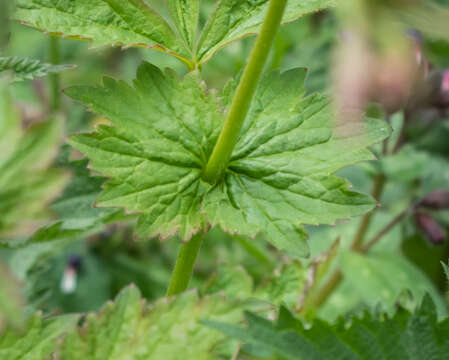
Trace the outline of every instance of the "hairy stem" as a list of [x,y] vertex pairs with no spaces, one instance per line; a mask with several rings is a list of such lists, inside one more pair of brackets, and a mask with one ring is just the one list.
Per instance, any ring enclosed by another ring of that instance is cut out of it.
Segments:
[[219,179],[227,166],[236,143],[242,126],[247,114],[266,62],[280,24],[288,0],[270,0],[269,8],[267,13],[260,33],[257,39],[235,94],[228,114],[224,125],[216,144],[203,173],[203,179],[208,182],[213,183]]
[[167,296],[172,296],[181,293],[187,289],[192,276],[194,265],[204,237],[203,233],[200,232],[192,237],[189,241],[181,244],[177,257],[175,266],[171,276],[170,283],[167,292]]
[[[61,104],[60,81],[60,77],[58,73],[54,73],[49,76],[50,88],[51,110],[55,112],[59,110]],[[51,36],[49,40],[49,55],[50,63],[57,66],[60,62],[60,49],[59,40],[56,36]]]

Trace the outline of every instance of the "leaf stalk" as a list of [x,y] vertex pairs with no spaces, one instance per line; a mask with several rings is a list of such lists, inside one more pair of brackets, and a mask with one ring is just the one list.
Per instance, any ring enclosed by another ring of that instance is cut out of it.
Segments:
[[194,264],[199,252],[204,236],[203,232],[199,232],[192,237],[188,242],[182,243],[179,251],[177,257],[175,266],[171,276],[170,283],[167,292],[167,296],[173,296],[182,293],[187,289],[193,273]]

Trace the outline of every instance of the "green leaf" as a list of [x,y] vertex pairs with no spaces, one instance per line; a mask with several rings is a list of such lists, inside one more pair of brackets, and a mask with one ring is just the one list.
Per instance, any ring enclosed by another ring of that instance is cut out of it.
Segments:
[[[79,0],[75,1],[35,0],[18,0],[15,18],[23,23],[55,35],[92,41],[93,46],[118,45],[125,47],[143,46],[153,47],[176,57],[185,62],[190,69],[194,69],[208,60],[221,48],[245,36],[259,32],[268,6],[268,0],[247,1],[233,0],[217,0],[216,5],[197,42],[200,0],[167,0],[167,5],[178,34],[170,27],[169,22],[164,19],[151,7],[142,0]],[[304,15],[334,5],[336,0],[289,0],[283,21],[288,23]]]
[[302,290],[296,305],[297,312],[301,312],[306,316],[308,316],[316,310],[313,307],[313,300],[319,292],[323,280],[328,274],[332,264],[339,253],[340,247],[340,238],[337,238],[331,246],[329,250],[316,256],[310,263],[308,267],[308,271],[306,275],[306,279],[303,290]]
[[199,22],[200,0],[167,0],[166,2],[171,16],[180,35],[190,50],[191,49],[195,49],[196,43],[196,39]]
[[441,39],[447,41],[449,40],[449,26],[446,19],[449,17],[449,9],[446,2],[443,6],[438,4],[434,1],[427,1],[425,2],[419,2],[405,6],[401,11],[397,11],[398,18],[402,20],[406,26],[414,28],[422,32],[429,37],[435,39]]
[[68,163],[64,167],[71,171],[72,177],[71,181],[64,190],[64,191],[51,205],[51,209],[57,213],[58,217],[61,221],[61,228],[69,230],[80,230],[87,233],[97,232],[104,228],[104,225],[112,221],[124,220],[125,217],[120,210],[107,208],[95,208],[94,204],[101,191],[102,186],[107,179],[99,176],[92,176],[87,168],[87,162],[84,158],[83,160],[73,161]]
[[[432,153],[419,149],[412,145],[405,145],[398,153],[383,159],[379,162],[382,171],[385,171],[386,176],[390,179],[398,181],[418,181],[421,183],[420,196],[424,196],[434,190],[449,189],[447,179],[449,176],[449,163],[447,159],[434,153]],[[409,166],[410,162],[415,166]]]
[[[91,168],[111,178],[106,184],[98,202],[99,206],[121,206],[132,212],[140,213],[138,230],[141,235],[168,237],[178,232],[185,241],[206,226],[206,218],[211,225],[218,225],[227,232],[253,236],[260,232],[274,245],[297,256],[307,255],[306,234],[301,224],[334,224],[337,219],[363,214],[375,205],[370,197],[349,190],[347,182],[330,174],[340,168],[360,161],[374,159],[366,147],[385,138],[389,132],[388,126],[380,120],[368,119],[362,124],[346,123],[335,127],[328,99],[317,94],[302,99],[305,69],[297,69],[281,74],[275,72],[267,75],[258,88],[256,96],[223,180],[213,186],[202,181],[201,174],[218,136],[225,114],[215,93],[207,91],[196,72],[190,73],[182,81],[168,69],[165,73],[145,62],[139,69],[134,87],[105,77],[104,87],[75,87],[68,90],[68,95],[89,105],[93,110],[109,118],[115,126],[101,126],[95,133],[75,135],[70,140],[71,144],[90,158]],[[226,107],[232,94],[232,83],[222,95],[222,102]]]
[[[252,34],[257,34],[260,30],[266,12],[268,7],[269,0],[244,1],[238,0],[218,0],[213,12],[209,17],[200,37],[197,51],[198,57],[203,63],[209,60],[216,52],[230,43]],[[284,23],[293,21],[304,15],[335,5],[335,0],[289,0],[284,15],[282,22]]]
[[55,65],[44,63],[40,61],[26,58],[12,57],[0,57],[0,73],[2,76],[5,72],[9,76],[12,82],[27,80],[32,80],[39,77],[43,77],[51,73],[55,73],[74,68],[74,65]]
[[442,264],[444,271],[445,274],[449,282],[449,262],[447,266],[445,263],[442,263]]
[[94,201],[101,192],[101,187],[105,179],[98,176],[90,176],[90,172],[86,167],[86,159],[59,165],[72,172],[71,180],[62,193],[50,206],[51,210],[58,216],[58,221],[41,227],[29,237],[20,241],[16,239],[9,239],[1,244],[13,253],[8,258],[8,265],[15,275],[21,280],[28,280],[27,274],[39,260],[58,252],[72,242],[104,231],[107,225],[114,222],[122,222],[128,220],[132,220],[132,216],[125,216],[121,210],[116,209],[94,208]]
[[19,329],[22,327],[24,320],[24,314],[21,284],[17,280],[5,265],[0,262],[0,333],[4,327],[10,325],[14,328]]
[[52,215],[48,208],[48,204],[59,194],[67,181],[67,177],[65,173],[55,169],[47,169],[47,170],[29,174],[13,183],[1,189],[0,194],[1,199],[0,206],[0,211],[3,215],[0,221],[0,231],[5,233],[0,238],[15,236],[23,236],[32,233],[39,226],[51,219]]
[[284,304],[292,308],[297,304],[299,296],[303,290],[306,282],[307,282],[307,268],[303,267],[299,261],[291,261],[277,268],[271,276],[266,278],[256,290],[254,296],[275,305]]
[[302,360],[355,360],[362,359],[405,360],[426,359],[443,360],[447,358],[447,352],[449,348],[449,319],[438,322],[434,306],[430,298],[426,297],[420,309],[412,315],[402,308],[391,318],[383,314],[375,315],[365,312],[362,317],[354,317],[348,323],[342,318],[334,325],[321,321],[315,321],[311,327],[307,327],[284,308],[280,310],[279,318],[276,324],[250,313],[246,314],[248,326],[244,328],[232,325],[208,321],[206,324],[250,345],[243,348],[253,353],[263,353],[266,357],[277,355],[283,359]]
[[5,1],[1,1],[3,2],[0,2],[0,21],[2,25],[0,29],[0,51],[3,51],[4,49],[8,45],[10,36],[10,25],[9,21],[10,9],[10,3]]
[[138,231],[141,235],[169,237],[179,231],[183,239],[188,239],[205,225],[205,220],[200,211],[201,202],[209,186],[200,180],[203,163],[207,161],[217,137],[223,120],[223,114],[216,96],[212,93],[206,91],[196,72],[190,74],[182,81],[169,69],[165,73],[145,62],[139,69],[135,83],[135,89],[124,83],[105,78],[103,87],[77,87],[66,90],[68,95],[89,104],[93,110],[107,116],[116,126],[101,126],[96,133],[76,135],[70,139],[70,143],[76,148],[83,152],[92,160],[91,168],[113,178],[105,184],[104,190],[98,201],[98,206],[121,206],[132,212],[142,213],[139,219]]
[[248,273],[243,266],[233,266],[226,264],[220,264],[217,270],[207,282],[204,290],[206,294],[212,294],[224,291],[227,297],[231,299],[233,298],[244,299],[249,298],[252,294],[254,284],[253,278]]
[[417,301],[421,300],[424,295],[428,294],[436,304],[440,314],[447,314],[446,304],[440,295],[438,291],[427,277],[416,267],[400,255],[380,252],[366,256],[348,252],[343,255],[342,262],[342,270],[345,277],[354,287],[354,292],[358,294],[363,303],[370,306],[374,306],[380,304],[390,309],[394,308],[397,299],[403,290],[409,290]]
[[13,152],[21,136],[22,129],[21,128],[21,120],[18,112],[13,105],[9,93],[6,89],[6,85],[4,82],[0,82],[0,155],[1,153],[0,162],[0,167]]
[[300,66],[308,68],[307,81],[307,88],[308,92],[315,91],[321,91],[329,88],[330,82],[330,73],[333,68],[333,52],[334,46],[339,35],[339,30],[336,19],[335,12],[328,11],[323,15],[319,26],[315,28],[314,23],[316,16],[307,16],[302,18],[294,24],[281,28],[277,40],[278,44],[273,51],[273,62],[271,66],[284,68],[285,69]]
[[[294,69],[281,74],[274,72],[267,75],[259,85],[223,181],[210,190],[205,199],[203,207],[212,225],[219,225],[228,232],[239,233],[252,237],[261,232],[276,247],[296,256],[308,255],[308,249],[305,242],[306,234],[300,224],[334,224],[337,219],[359,215],[371,209],[375,204],[370,197],[350,190],[346,181],[331,174],[342,167],[374,158],[366,147],[386,137],[389,133],[389,128],[382,120],[368,119],[362,123],[351,123],[335,124],[329,98],[316,94],[305,97],[302,85],[305,75],[305,69]],[[223,102],[227,104],[232,95],[229,87],[225,92]]]
[[170,53],[188,62],[189,52],[178,38],[166,21],[152,8],[142,0],[85,0],[69,1],[39,0],[18,0],[15,18],[26,24],[53,34],[92,41],[94,48],[109,45],[119,45],[125,47],[143,46],[148,47],[154,47],[162,51]]
[[0,359],[11,360],[47,360],[54,352],[62,335],[69,331],[76,326],[78,319],[78,315],[66,315],[43,320],[41,314],[35,314],[29,319],[25,330],[20,332],[7,328],[0,336]]
[[15,112],[7,91],[0,89],[2,100],[0,100],[0,145],[1,151],[0,156],[0,211],[3,215],[0,219],[0,240],[5,236],[18,235],[26,235],[32,232],[37,225],[51,218],[46,206],[59,194],[66,182],[68,177],[64,171],[49,167],[55,155],[62,137],[63,120],[59,118],[52,119],[48,121],[30,126],[26,131],[21,130],[21,120]]
[[214,346],[224,338],[220,333],[211,331],[206,327],[199,323],[200,319],[211,318],[220,321],[237,322],[241,317],[241,310],[234,304],[225,302],[223,297],[216,295],[199,299],[195,292],[187,292],[175,298],[161,300],[149,307],[142,301],[139,291],[132,285],[124,290],[113,303],[108,303],[98,315],[89,315],[82,329],[69,335],[64,342],[60,358],[64,360],[80,359],[91,360],[136,359],[172,360],[179,359],[180,355],[186,359],[214,359],[212,353]]
[[404,182],[411,181],[431,175],[441,164],[437,161],[439,160],[437,156],[434,157],[428,153],[424,151],[416,149],[413,145],[405,145],[395,154],[383,158],[375,165],[378,165],[381,172],[387,176],[389,180]]

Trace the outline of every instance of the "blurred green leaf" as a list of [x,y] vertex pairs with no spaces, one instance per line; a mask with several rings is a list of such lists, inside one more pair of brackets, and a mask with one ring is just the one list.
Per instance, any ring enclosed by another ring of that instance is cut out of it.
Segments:
[[269,275],[254,292],[254,296],[260,299],[276,305],[284,304],[293,309],[297,303],[299,297],[304,288],[306,281],[307,268],[302,266],[298,261],[292,261],[284,264],[274,271],[274,274]]
[[204,290],[206,294],[212,294],[220,292],[224,292],[228,298],[233,299],[233,298],[244,299],[251,297],[253,290],[253,280],[242,266],[232,266],[224,264],[220,264],[216,272],[207,282]]
[[0,57],[0,74],[5,76],[13,82],[28,80],[32,80],[39,77],[43,77],[51,73],[55,73],[74,68],[74,65],[55,65],[44,63],[38,60],[15,57]]
[[443,268],[446,276],[449,282],[449,262],[447,266],[445,263],[442,263]]
[[280,66],[284,69],[300,66],[308,69],[306,83],[308,92],[321,91],[328,90],[331,85],[331,79],[330,75],[333,65],[333,51],[338,39],[338,26],[333,12],[327,11],[308,16],[303,18],[299,21],[291,23],[281,28],[280,32],[278,36],[278,41],[282,41],[285,48],[284,54],[274,55],[274,62],[273,66],[276,68]]
[[66,187],[61,195],[51,205],[52,210],[58,214],[58,219],[62,220],[65,229],[94,230],[110,222],[127,218],[123,214],[121,210],[108,208],[101,208],[95,207],[95,201],[100,193],[103,185],[107,179],[99,176],[92,176],[87,166],[87,160],[77,160],[61,165],[66,169],[71,172],[72,178],[70,182]]
[[297,302],[296,308],[297,312],[303,312],[307,317],[309,310],[315,311],[311,309],[313,301],[319,290],[323,279],[328,275],[329,270],[340,251],[340,238],[337,238],[331,246],[329,250],[316,256],[310,263],[307,268],[306,279],[305,283]]
[[41,314],[34,314],[28,321],[25,330],[21,331],[15,331],[9,327],[0,334],[0,359],[11,360],[47,360],[57,347],[62,335],[75,327],[79,317],[78,315],[67,315],[55,317],[48,319],[42,319]]
[[[198,41],[196,41],[196,33],[198,25],[199,0],[171,0],[167,2],[169,12],[180,36],[178,36],[166,20],[142,0],[81,0],[56,4],[49,1],[35,0],[18,0],[15,18],[23,23],[56,35],[92,41],[93,46],[118,45],[125,47],[143,46],[157,49],[172,55],[184,61],[191,70],[207,61],[221,48],[243,37],[259,32],[268,6],[268,0],[251,2],[236,0],[217,0],[216,5],[203,29]],[[300,0],[290,0],[282,22],[290,22],[304,15],[335,5],[335,0],[310,0],[305,3]]]
[[379,167],[381,173],[385,174],[388,179],[399,183],[400,185],[419,180],[419,190],[417,195],[424,196],[434,190],[443,189],[449,189],[449,161],[445,158],[436,154],[420,149],[411,144],[406,144],[395,154],[383,158],[374,166]]
[[21,126],[21,120],[18,112],[15,108],[5,83],[1,81],[0,86],[0,141],[0,167],[13,152],[21,136],[22,131]]
[[404,236],[401,247],[401,251],[408,260],[425,273],[440,291],[445,291],[447,287],[447,283],[445,275],[441,271],[441,262],[447,260],[449,252],[449,243],[436,245],[431,243],[425,239],[418,233],[415,233],[410,236]]
[[16,329],[21,329],[24,324],[25,317],[24,306],[23,308],[24,302],[22,296],[22,289],[21,285],[15,277],[3,263],[0,263],[0,334],[6,325]]
[[2,25],[0,28],[0,53],[1,53],[8,43],[10,34],[9,33],[10,28],[9,27],[9,17],[10,3],[7,1],[1,1],[0,4],[0,22]]
[[41,227],[30,236],[23,239],[5,239],[3,252],[9,254],[7,263],[15,275],[20,279],[25,280],[30,270],[42,259],[47,259],[56,254],[73,242],[99,233],[105,229],[108,224],[132,220],[132,216],[125,216],[122,210],[94,208],[94,202],[100,192],[105,179],[97,176],[90,176],[90,172],[86,167],[87,162],[83,160],[59,164],[62,168],[72,172],[72,179],[62,193],[49,207],[58,215],[58,220],[54,222]]
[[[252,2],[237,0],[218,0],[214,9],[205,25],[200,37],[197,52],[199,59],[203,62],[208,60],[220,49],[224,47],[228,44],[241,38],[259,32],[268,6],[268,0],[261,0]],[[310,0],[305,2],[301,0],[289,0],[282,21],[284,23],[293,21],[307,14],[312,13],[336,4],[335,0]]]
[[[107,271],[106,264],[96,255],[82,241],[70,244],[53,256],[48,256],[42,261],[37,262],[29,272],[26,280],[28,287],[27,292],[28,302],[35,308],[42,310],[46,315],[57,312],[70,313],[93,311],[98,311],[106,301],[110,299],[113,294],[111,290],[111,272]],[[79,267],[73,269],[70,262],[74,258],[79,259]],[[68,281],[73,281],[73,288],[68,290],[63,285]]]
[[30,234],[41,223],[51,218],[47,206],[60,192],[67,181],[68,177],[64,171],[50,167],[51,162],[56,154],[57,148],[61,140],[63,124],[62,119],[55,118],[42,123],[32,125],[24,131],[21,128],[21,120],[13,107],[7,89],[1,89],[0,112],[0,147],[1,151],[0,156],[0,211],[3,215],[0,219],[0,239],[7,237]]
[[386,309],[393,309],[397,299],[403,290],[409,290],[416,301],[420,301],[425,294],[429,294],[436,305],[440,314],[447,315],[447,307],[443,299],[435,287],[427,277],[416,267],[401,256],[394,254],[378,252],[365,256],[354,253],[348,252],[344,254],[342,261],[342,270],[345,277],[354,287],[353,293],[366,305],[373,307],[380,304]]
[[17,0],[17,8],[14,17],[24,23],[56,35],[92,41],[94,47],[110,45],[119,45],[125,47],[141,46],[150,47],[156,47],[162,51],[166,51],[180,57],[188,59],[189,55],[188,50],[176,35],[167,22],[152,8],[142,0],[106,0],[78,0],[74,2],[69,1],[57,4],[51,1],[31,0]]
[[334,325],[321,321],[315,321],[311,327],[307,327],[284,308],[280,309],[279,317],[276,323],[271,322],[251,313],[246,313],[247,327],[243,328],[233,325],[209,321],[204,322],[209,326],[250,345],[243,348],[253,353],[262,353],[267,357],[277,355],[283,359],[301,360],[372,359],[399,360],[428,359],[443,360],[447,358],[447,352],[449,348],[449,339],[447,335],[449,328],[449,319],[438,322],[434,305],[429,297],[425,297],[421,306],[413,315],[403,309],[399,309],[393,317],[383,314],[372,315],[366,311],[361,317],[352,317],[348,323],[342,318]]
[[447,21],[449,17],[449,9],[447,2],[444,7],[441,3],[441,5],[432,0],[427,1],[420,1],[412,2],[400,9],[397,14],[408,26],[419,30],[432,38],[439,39],[449,40],[449,25]]
[[98,315],[92,314],[88,316],[82,329],[70,334],[64,342],[60,356],[61,360],[83,359],[88,360],[136,359],[175,360],[181,357],[187,359],[216,359],[213,353],[214,347],[225,338],[220,333],[212,331],[198,322],[204,318],[210,318],[218,321],[235,322],[240,319],[242,313],[237,303],[228,302],[220,295],[209,296],[199,299],[195,292],[190,291],[173,298],[159,300],[149,308],[141,298],[139,292],[135,287],[131,286],[122,291],[115,301],[107,304]]
[[382,173],[386,175],[390,179],[396,181],[412,181],[423,176],[430,171],[429,167],[433,165],[431,157],[428,153],[418,150],[411,145],[408,146],[404,146],[398,153],[381,159],[379,163],[375,164],[380,167]]

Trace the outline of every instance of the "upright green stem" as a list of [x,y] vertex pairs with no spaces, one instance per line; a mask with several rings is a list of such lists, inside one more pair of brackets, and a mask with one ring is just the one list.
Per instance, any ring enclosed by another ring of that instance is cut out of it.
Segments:
[[[51,110],[55,112],[59,110],[61,104],[60,81],[60,77],[58,73],[54,73],[49,76],[50,88]],[[56,36],[51,36],[49,42],[50,40],[49,47],[49,55],[50,63],[57,66],[60,62],[60,51],[59,40]]]
[[267,13],[260,33],[257,39],[233,99],[229,113],[211,156],[203,172],[203,179],[208,182],[212,183],[218,180],[227,166],[242,126],[247,114],[256,89],[280,24],[288,0],[270,0],[269,8]]
[[204,235],[202,233],[198,233],[191,238],[188,242],[182,243],[179,251],[174,269],[172,273],[170,283],[167,292],[167,296],[172,296],[181,293],[187,289],[193,272],[193,268],[203,240]]
[[[286,6],[287,0],[270,0],[269,8],[262,27],[261,32],[257,39],[249,60],[237,89],[228,115],[212,154],[203,173],[203,179],[211,183],[216,181],[221,175],[227,165],[236,142],[244,120],[248,112],[250,104],[261,76],[273,42],[278,29]],[[188,242],[182,244],[180,249],[172,275],[167,293],[167,296],[176,295],[186,290],[192,275],[194,264],[202,243],[203,235],[198,233]]]

